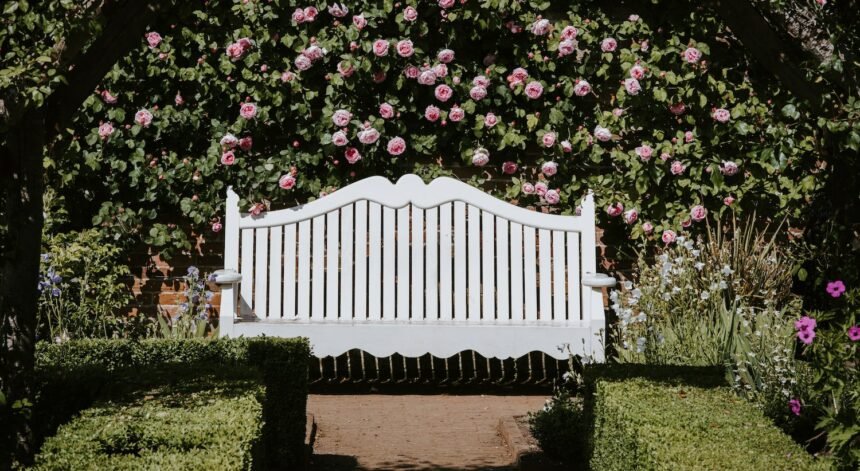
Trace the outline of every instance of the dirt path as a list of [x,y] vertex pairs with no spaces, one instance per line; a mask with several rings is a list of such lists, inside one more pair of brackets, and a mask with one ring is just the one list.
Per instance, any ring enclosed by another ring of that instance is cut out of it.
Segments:
[[526,414],[543,406],[546,396],[442,395],[392,395],[369,394],[365,395],[310,395],[307,409],[315,416],[318,427],[312,469],[322,471],[363,470],[459,470],[485,471],[510,469],[511,457],[498,432],[497,426],[500,417]]

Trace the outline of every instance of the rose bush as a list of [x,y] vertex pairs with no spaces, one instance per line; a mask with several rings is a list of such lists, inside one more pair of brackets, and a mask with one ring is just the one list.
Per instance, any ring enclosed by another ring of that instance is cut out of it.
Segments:
[[[796,217],[820,184],[814,151],[814,124],[801,119],[803,109],[758,71],[718,20],[694,4],[680,16],[611,18],[594,6],[541,2],[352,2],[333,9],[314,3],[295,8],[280,1],[215,0],[182,7],[178,15],[155,26],[133,53],[116,66],[87,101],[66,138],[68,151],[48,164],[52,185],[77,199],[72,212],[119,236],[135,235],[158,247],[190,248],[187,221],[198,230],[218,228],[227,184],[235,186],[245,211],[294,205],[369,175],[397,176],[412,171],[429,178],[454,172],[458,166],[482,167],[469,181],[477,185],[490,178],[509,182],[497,195],[524,205],[547,205],[547,210],[572,213],[587,190],[594,190],[607,239],[651,237],[671,241],[673,235],[698,224],[706,211],[718,212],[729,203],[739,210],[755,208],[759,214]],[[635,216],[620,217],[617,207],[636,209]],[[548,191],[527,193],[522,188],[542,184]]]

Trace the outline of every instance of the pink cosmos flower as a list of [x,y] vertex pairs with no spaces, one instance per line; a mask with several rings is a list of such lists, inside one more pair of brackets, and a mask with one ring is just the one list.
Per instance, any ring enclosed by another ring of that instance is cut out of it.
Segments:
[[612,137],[612,133],[608,129],[598,125],[595,127],[594,134],[595,138],[602,142],[608,142]]
[[683,165],[681,161],[676,160],[674,161],[673,161],[670,167],[670,172],[674,175],[679,175],[683,174],[685,170],[685,166]]
[[842,280],[837,280],[827,283],[826,290],[829,295],[834,298],[838,298],[842,296],[842,294],[847,290]]
[[604,52],[612,52],[616,50],[617,46],[617,41],[613,38],[609,37],[604,39],[601,43],[601,50]]
[[413,44],[411,40],[405,39],[406,40],[401,40],[397,42],[396,46],[396,50],[398,54],[402,57],[411,57],[414,53],[414,49]]
[[488,113],[487,113],[484,119],[484,123],[486,127],[490,128],[496,125],[499,121],[497,117],[494,113],[490,112]]
[[344,146],[348,143],[348,137],[344,131],[338,131],[333,133],[331,138],[334,145],[339,147]]
[[470,91],[470,96],[474,101],[479,101],[486,97],[488,91],[484,87],[478,86],[473,86]]
[[108,90],[104,90],[101,92],[101,96],[104,102],[108,104],[114,104],[118,101],[116,97],[109,91]]
[[160,34],[156,32],[149,32],[145,34],[145,38],[150,48],[155,48],[159,46],[162,41],[162,38]]
[[434,85],[437,78],[435,71],[431,69],[423,70],[418,77],[418,82],[419,84],[431,86]]
[[530,195],[535,193],[535,186],[530,183],[526,182],[525,181],[522,185],[521,192],[522,190],[523,194]]
[[684,135],[684,140],[686,143],[690,143],[694,141],[695,139],[695,137],[692,131],[686,131]]
[[549,161],[542,164],[541,168],[541,172],[547,177],[551,177],[556,175],[558,167],[557,163],[553,161]]
[[279,179],[278,184],[280,188],[287,190],[294,188],[296,184],[296,178],[290,173],[282,175]]
[[387,150],[391,155],[396,156],[401,155],[406,149],[406,143],[404,139],[400,137],[395,137],[388,142],[387,146]]
[[303,71],[308,70],[312,65],[311,59],[304,55],[300,55],[294,60],[294,64],[298,70]]
[[251,136],[245,136],[238,141],[238,145],[242,150],[246,152],[251,150],[253,145],[253,141]]
[[675,232],[671,230],[667,229],[668,230],[664,230],[662,234],[661,239],[665,244],[670,244],[674,242],[675,242],[677,236]]
[[416,9],[411,6],[407,6],[404,10],[403,12],[403,16],[405,20],[411,22],[415,21],[418,17],[418,13]]
[[450,87],[444,84],[441,84],[436,87],[435,92],[435,96],[439,101],[444,102],[448,101],[452,97],[453,91]]
[[465,111],[461,108],[455,105],[450,110],[447,118],[453,122],[458,122],[463,119],[465,115]]
[[558,56],[563,57],[572,54],[575,50],[576,46],[574,41],[570,39],[565,39],[560,42],[558,46]]
[[545,19],[539,19],[530,26],[530,31],[534,34],[538,36],[542,36],[547,34],[551,29],[551,24],[549,20]]
[[370,145],[375,143],[380,137],[379,131],[372,127],[367,127],[358,133],[358,138],[361,143],[366,145]]
[[723,201],[726,206],[730,206],[734,203],[735,199],[733,196],[729,195],[724,198]]
[[98,134],[101,139],[105,140],[110,137],[114,133],[114,129],[113,125],[109,122],[105,122],[99,126],[98,130]]
[[589,83],[585,80],[580,79],[575,83],[573,90],[576,95],[581,97],[586,95],[590,93],[592,89]]
[[134,122],[144,127],[148,127],[151,123],[153,119],[152,113],[146,109],[141,109],[136,113],[134,118]]
[[567,153],[571,153],[573,149],[572,147],[572,143],[568,140],[564,140],[560,142],[563,152]]
[[547,132],[542,136],[541,141],[544,146],[548,148],[552,147],[555,143],[556,139],[556,133],[554,132]]
[[696,222],[700,222],[706,218],[707,214],[707,210],[701,205],[696,205],[691,208],[690,216],[692,220]]
[[644,79],[645,73],[645,68],[638,64],[636,64],[629,70],[629,74],[631,78],[638,80]]
[[652,158],[653,150],[648,144],[643,144],[635,149],[635,153],[639,156],[642,161],[648,161]]
[[642,224],[642,228],[643,232],[647,235],[649,235],[653,233],[654,227],[652,223],[650,222],[646,222]]
[[635,223],[638,219],[638,211],[635,209],[630,209],[623,214],[623,220],[624,220],[626,224],[631,225]]
[[306,18],[305,17],[304,11],[300,8],[296,8],[296,10],[292,13],[291,17],[294,22],[298,24],[300,24],[304,22]]
[[352,115],[349,111],[342,109],[337,109],[332,116],[332,121],[335,126],[340,127],[344,127],[348,125]]
[[615,217],[619,216],[623,213],[624,209],[623,204],[619,202],[615,202],[607,206],[606,210],[607,214],[611,217]]
[[557,190],[552,189],[548,189],[543,196],[543,197],[548,204],[553,205],[560,203],[560,196]]
[[548,189],[546,183],[542,182],[539,182],[535,184],[535,192],[538,196],[543,197],[547,191]]
[[795,398],[796,399],[791,399],[788,404],[791,411],[795,416],[799,416],[801,413],[802,406],[800,401],[799,400]]
[[349,164],[354,164],[363,158],[360,153],[355,147],[350,147],[345,150],[344,155],[345,158]]
[[340,61],[337,66],[338,73],[343,77],[348,77],[352,76],[355,70],[351,62],[345,61]]
[[389,119],[393,118],[395,113],[394,108],[390,104],[386,102],[381,104],[379,110],[380,116],[385,119]]
[[691,64],[695,64],[700,60],[702,55],[700,51],[693,47],[688,47],[683,53],[683,57],[685,61]]
[[721,173],[727,176],[733,176],[738,172],[739,168],[735,162],[731,161],[724,161],[720,168]]
[[852,342],[855,342],[860,341],[860,325],[855,325],[853,326],[852,326],[848,329],[847,334],[849,338]]
[[715,120],[721,123],[725,123],[729,121],[731,117],[730,112],[723,108],[718,108],[713,111],[712,116]]
[[363,14],[353,16],[352,18],[352,22],[355,27],[359,30],[361,30],[365,28],[367,24],[367,20],[366,19]]
[[437,54],[437,59],[441,62],[446,64],[451,62],[454,60],[455,54],[453,50],[449,49],[441,49]]
[[308,6],[304,10],[305,21],[309,22],[313,22],[318,14],[318,9],[312,6]]
[[[419,77],[420,71],[417,66],[410,65],[405,68],[404,71],[405,76],[410,79],[415,79]],[[435,75],[433,80],[435,81]]]
[[525,94],[531,99],[538,99],[542,95],[543,91],[543,87],[541,83],[537,81],[531,81],[526,85],[525,90]]
[[389,42],[385,40],[381,39],[374,40],[374,42],[372,47],[373,51],[376,56],[380,57],[387,56],[389,47]]
[[234,164],[235,162],[235,153],[231,150],[230,150],[223,153],[220,160],[222,164],[226,166],[230,166]]
[[502,172],[509,175],[513,174],[517,171],[518,167],[516,163],[511,161],[507,161],[503,163],[502,168]]
[[339,18],[346,16],[348,12],[348,8],[341,4],[335,3],[328,6],[328,12],[333,16]]
[[489,152],[484,148],[479,148],[475,150],[472,159],[472,163],[477,166],[485,166],[489,161]]
[[563,28],[561,32],[561,38],[567,40],[572,40],[576,38],[578,33],[577,29],[573,25],[568,25]]
[[424,115],[427,120],[431,122],[436,122],[439,118],[441,113],[439,108],[433,105],[429,105],[425,110]]
[[633,95],[637,95],[641,90],[641,86],[638,80],[632,78],[628,78],[624,80],[624,86],[628,94]]
[[447,9],[453,7],[455,3],[455,0],[438,0],[438,5],[443,9]]

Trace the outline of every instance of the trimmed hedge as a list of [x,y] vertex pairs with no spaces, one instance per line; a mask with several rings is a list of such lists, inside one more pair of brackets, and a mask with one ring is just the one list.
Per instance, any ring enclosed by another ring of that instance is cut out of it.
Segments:
[[593,449],[590,467],[595,471],[629,469],[658,470],[697,469],[792,470],[827,469],[826,464],[815,460],[767,419],[753,406],[724,387],[710,388],[636,378],[623,380],[596,380]]
[[[35,423],[43,427],[36,432],[44,437],[50,435],[58,424],[65,422],[74,414],[98,400],[100,405],[105,399],[121,400],[141,391],[168,385],[180,385],[196,379],[200,381],[251,381],[264,386],[261,397],[262,431],[260,436],[259,461],[267,463],[261,469],[293,469],[302,467],[306,454],[304,442],[308,386],[307,371],[310,348],[306,339],[251,338],[209,340],[151,339],[141,341],[119,340],[84,340],[55,345],[42,344],[37,347],[36,363],[42,386],[35,410]],[[92,413],[86,410],[83,417]],[[164,465],[172,468],[172,462]]]

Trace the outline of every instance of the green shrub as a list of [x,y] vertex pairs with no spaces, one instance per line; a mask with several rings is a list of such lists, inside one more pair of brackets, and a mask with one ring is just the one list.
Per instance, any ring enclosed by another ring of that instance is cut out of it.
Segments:
[[261,406],[258,400],[259,387],[248,381],[219,381],[208,378],[202,382],[190,381],[176,385],[160,387],[121,401],[100,401],[70,422],[60,427],[56,434],[45,442],[36,462],[35,470],[106,469],[118,470],[163,469],[233,470],[250,469],[254,460],[252,454],[262,425]]
[[554,395],[547,403],[544,408],[536,412],[529,414],[529,422],[531,433],[543,451],[549,456],[567,463],[574,463],[587,455],[589,424],[583,409],[583,404],[581,399],[562,391]]
[[708,388],[651,381],[639,378],[620,381],[596,380],[595,387],[593,452],[590,465],[594,471],[630,469],[701,469],[788,470],[827,469],[826,463],[816,461],[768,420],[753,406],[726,388]]

